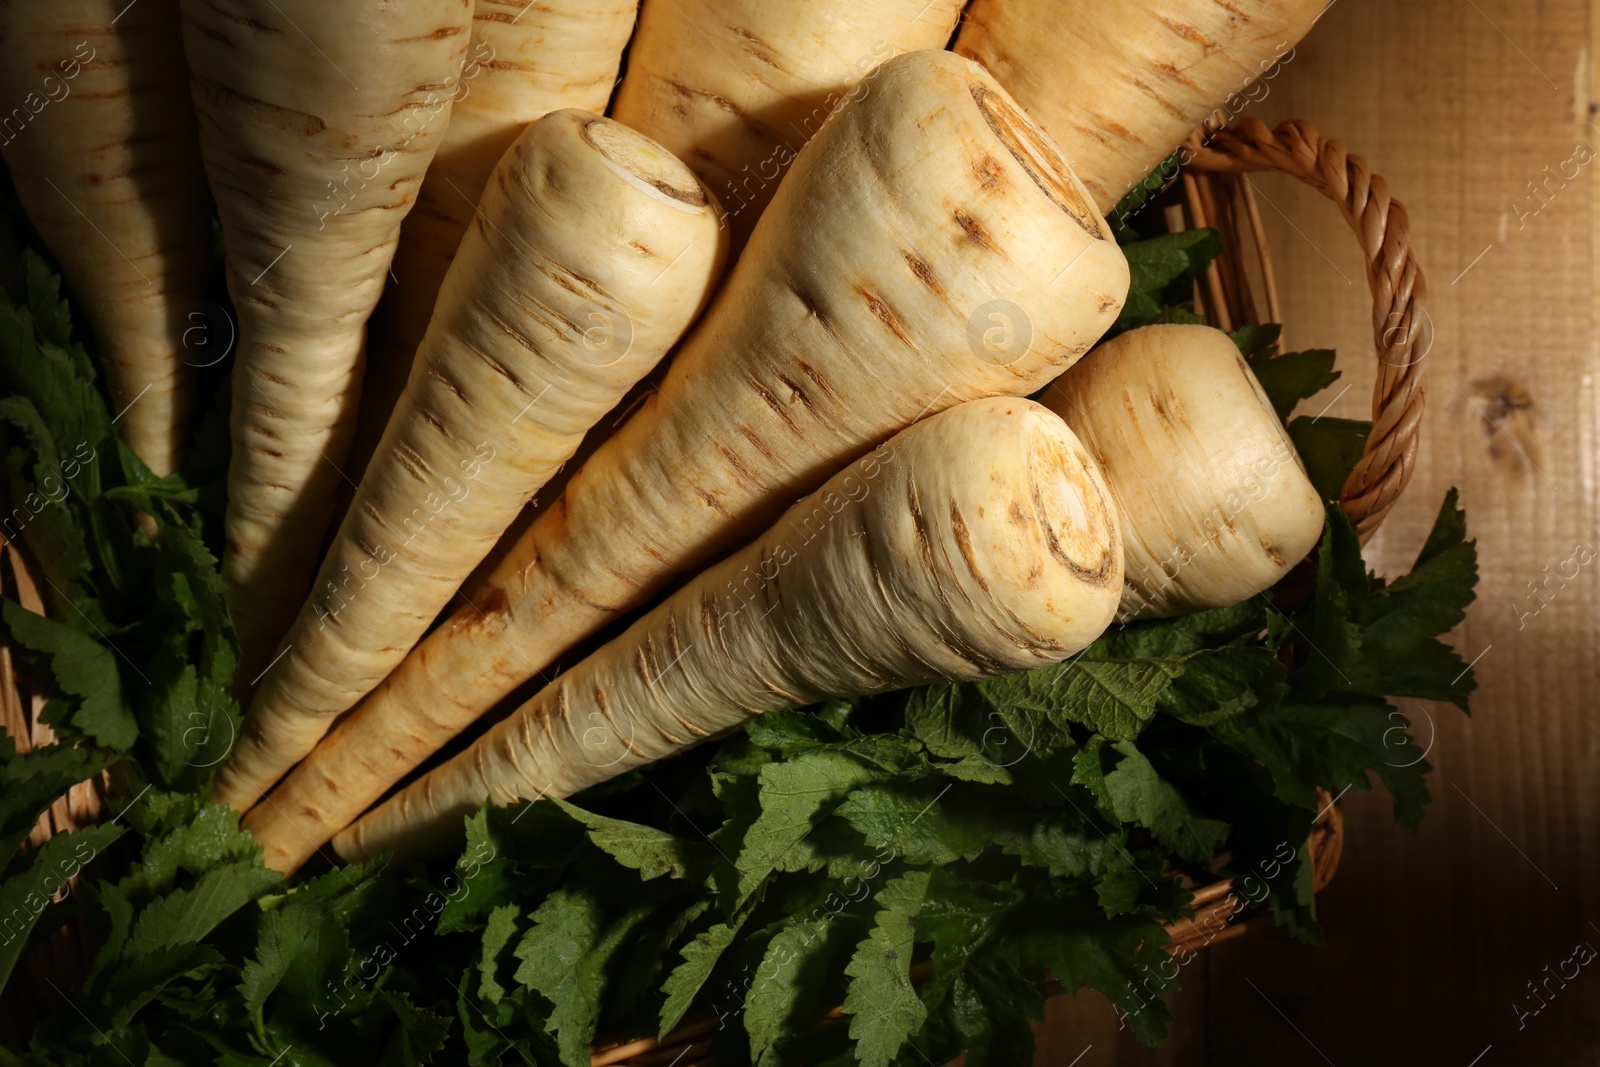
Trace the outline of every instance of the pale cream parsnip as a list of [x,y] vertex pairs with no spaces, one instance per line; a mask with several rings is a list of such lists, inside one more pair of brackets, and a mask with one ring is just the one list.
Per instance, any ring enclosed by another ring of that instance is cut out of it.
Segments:
[[[1100,470],[1061,419],[1026,399],[998,398],[967,402],[914,425],[828,481],[748,546],[704,572],[620,636],[571,669],[457,757],[412,785],[336,838],[334,847],[349,861],[392,850],[413,853],[462,834],[462,818],[488,800],[500,805],[543,796],[563,797],[732,729],[756,714],[842,697],[942,681],[972,680],[1059,663],[1089,645],[1114,618],[1122,574],[1115,510]],[[312,851],[296,833],[282,832],[266,843],[269,863],[293,867]]]
[[146,0],[131,8],[125,0],[17,0],[0,6],[0,148],[26,213],[61,265],[67,285],[94,333],[122,437],[154,472],[164,476],[177,468],[194,398],[195,364],[202,355],[184,348],[184,334],[197,314],[211,252],[206,189],[189,89],[177,0]]
[[1286,59],[1330,2],[1325,0],[973,0],[954,49],[984,64],[1056,141],[1102,211],[1106,212],[1231,98],[1241,108],[1249,86]]
[[728,214],[735,255],[741,250],[795,155],[835,111],[864,92],[863,78],[882,62],[906,51],[945,48],[960,14],[963,0],[645,0],[613,116],[653,137],[680,156],[708,182]]
[[412,360],[430,320],[443,278],[473,217],[492,170],[513,141],[531,123],[551,112],[569,108],[603,114],[614,90],[622,55],[634,26],[638,0],[474,0],[470,46],[446,130],[402,230],[391,268],[393,281],[378,305],[370,324],[359,421],[348,464],[352,478],[359,479],[405,387]]
[[244,809],[321,738],[335,715],[354,705],[399,662],[524,505],[576,450],[584,435],[676,342],[709,298],[721,273],[726,243],[716,207],[698,178],[666,150],[619,123],[579,110],[561,110],[531,125],[503,157],[488,183],[478,221],[469,227],[449,273],[405,393],[286,642],[288,650],[268,671],[255,695],[236,752],[219,779],[216,798]]
[[1077,360],[1115,320],[1128,288],[1127,264],[1099,213],[1052,146],[983,69],[947,51],[899,56],[880,67],[869,89],[808,143],[707,312],[681,345],[659,387],[568,481],[564,495],[540,515],[467,607],[443,621],[271,796],[288,817],[312,809],[334,829],[349,821],[433,751],[585,637],[759,533],[790,505],[853,460],[921,417],[972,398],[1031,394]]
[[1278,416],[1233,341],[1222,331],[1198,325],[1153,325],[1115,337],[1054,382],[1041,400],[1064,418],[1099,462],[1117,499],[1126,554],[1121,614],[1125,619],[1168,616],[1235,604],[1273,586],[1316,545],[1324,527],[1325,511]]
[[469,0],[415,0],[401,5],[375,0],[182,0],[185,39],[205,165],[218,206],[226,249],[228,285],[240,322],[232,402],[232,449],[223,569],[242,652],[239,682],[248,686],[273,656],[310,584],[332,511],[357,413],[366,322],[381,293],[401,225],[447,124],[468,43],[471,11]]

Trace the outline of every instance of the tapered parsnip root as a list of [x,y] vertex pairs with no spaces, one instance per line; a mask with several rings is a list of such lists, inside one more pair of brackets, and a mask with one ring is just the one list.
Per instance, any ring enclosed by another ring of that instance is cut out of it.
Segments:
[[1122,618],[1169,616],[1235,604],[1273,586],[1314,547],[1324,528],[1324,509],[1282,424],[1232,340],[1222,332],[1206,326],[1155,325],[1126,333],[1105,344],[1057,380],[1041,399],[1063,417],[1097,459],[1116,497],[1126,555]]
[[176,0],[148,0],[131,8],[125,0],[53,0],[49,3],[20,1],[0,5],[0,91],[10,111],[0,115],[0,148],[25,210],[56,258],[94,333],[123,438],[156,474],[170,474],[177,465],[193,400],[193,366],[185,362],[183,334],[203,288],[211,246],[206,197]]
[[391,268],[393,279],[371,320],[359,421],[347,469],[359,480],[405,387],[411,362],[430,320],[440,287],[496,163],[523,129],[546,114],[568,108],[603,114],[613,91],[621,58],[634,24],[638,0],[474,0],[470,48],[445,134],[405,223]]
[[[981,68],[948,52],[921,52],[888,61],[873,76],[870,92],[847,107],[804,149],[706,315],[677,352],[660,387],[569,481],[564,496],[541,515],[488,581],[486,592],[435,630],[282,785],[272,801],[285,810],[313,805],[333,828],[351,820],[395,781],[519,685],[613,618],[645,604],[677,575],[691,574],[768,526],[786,507],[854,459],[930,412],[983,396],[1031,394],[1079,357],[1114,320],[1127,290],[1127,264],[1088,198],[1049,144]],[[276,814],[269,804],[252,825],[261,833]]]
[[336,714],[354,705],[400,661],[526,502],[574,452],[588,429],[673,346],[704,305],[720,275],[725,244],[715,203],[695,175],[658,145],[620,124],[582,111],[563,109],[531,126],[503,157],[449,273],[410,383],[286,643],[255,695],[243,734],[217,785],[217,800],[247,809],[286,769],[312,749]]
[[955,51],[982,62],[1055,139],[1103,213],[1109,210],[1219,108],[1285,59],[1328,5],[1330,0],[1107,0],[1085,4],[1070,0],[973,0],[957,40]]
[[775,3],[771,0],[646,0],[613,116],[647,134],[678,154],[708,182],[727,212],[737,255],[796,154],[837,108],[863,91],[861,80],[881,62],[903,52],[943,48],[950,39],[962,7],[962,0],[809,0],[803,3]]
[[242,650],[240,681],[253,682],[305,596],[326,531],[356,415],[365,325],[383,287],[399,228],[446,125],[467,45],[471,11],[465,0],[353,0],[181,0],[202,150],[225,237],[229,288],[240,319],[233,395],[227,541],[223,567]]
[[[490,799],[499,804],[547,795],[564,796],[737,726],[756,713],[941,680],[968,680],[1057,663],[1091,643],[1113,618],[1122,574],[1114,506],[1097,467],[1060,419],[1025,399],[972,401],[915,425],[830,480],[754,543],[703,573],[619,637],[569,671],[458,757],[426,776],[336,838],[335,847],[347,860],[420,847],[461,830],[461,817]],[[282,832],[269,845],[269,857],[294,841]]]

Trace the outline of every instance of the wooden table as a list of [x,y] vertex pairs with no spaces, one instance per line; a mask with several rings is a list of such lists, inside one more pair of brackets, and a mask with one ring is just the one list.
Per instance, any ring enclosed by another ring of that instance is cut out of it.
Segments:
[[[1251,112],[1269,123],[1302,116],[1365,156],[1411,210],[1417,254],[1428,275],[1436,339],[1430,357],[1432,390],[1420,465],[1407,496],[1366,552],[1375,571],[1398,574],[1414,556],[1447,487],[1459,485],[1481,559],[1479,599],[1452,640],[1467,659],[1477,658],[1479,685],[1470,722],[1453,708],[1408,701],[1426,741],[1432,722],[1433,804],[1417,836],[1395,829],[1385,793],[1347,795],[1348,842],[1339,874],[1319,902],[1329,947],[1312,950],[1259,933],[1219,947],[1186,969],[1172,1038],[1157,1052],[1139,1047],[1098,995],[1053,1000],[1036,1063],[1053,1067],[1164,1064],[1500,1067],[1512,1064],[1600,1064],[1600,957],[1564,982],[1556,973],[1581,942],[1600,952],[1600,648],[1600,517],[1596,513],[1596,215],[1600,208],[1600,109],[1594,85],[1600,12],[1577,0],[1338,0]],[[1338,347],[1351,387],[1331,412],[1365,418],[1371,379],[1370,302],[1356,245],[1331,203],[1277,175],[1255,178],[1285,293],[1286,339],[1292,347]]]

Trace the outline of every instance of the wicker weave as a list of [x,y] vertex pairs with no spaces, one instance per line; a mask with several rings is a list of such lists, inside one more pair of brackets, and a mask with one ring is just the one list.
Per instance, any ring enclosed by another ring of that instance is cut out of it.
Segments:
[[1271,130],[1258,120],[1248,119],[1220,131],[1205,144],[1193,144],[1192,169],[1214,175],[1237,175],[1248,192],[1247,172],[1273,170],[1294,176],[1335,202],[1360,242],[1373,301],[1372,326],[1379,366],[1371,408],[1373,427],[1363,455],[1342,490],[1341,505],[1365,540],[1375,531],[1409,482],[1415,466],[1427,389],[1428,320],[1424,311],[1425,280],[1411,250],[1408,213],[1401,203],[1391,198],[1386,180],[1372,173],[1362,157],[1348,154],[1340,141],[1324,139],[1311,123],[1292,119]]

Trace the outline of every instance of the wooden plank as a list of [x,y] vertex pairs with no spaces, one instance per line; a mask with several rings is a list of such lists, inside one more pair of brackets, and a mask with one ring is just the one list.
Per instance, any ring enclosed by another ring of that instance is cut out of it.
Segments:
[[[1348,797],[1349,839],[1341,872],[1323,900],[1329,948],[1320,953],[1258,937],[1222,947],[1211,962],[1207,1062],[1372,1064],[1594,1062],[1593,1022],[1600,1013],[1600,967],[1582,968],[1571,982],[1548,978],[1582,941],[1600,948],[1597,839],[1596,626],[1600,560],[1578,567],[1600,544],[1595,524],[1595,201],[1592,168],[1573,162],[1575,145],[1593,145],[1588,5],[1577,0],[1423,0],[1411,3],[1339,0],[1257,111],[1266,120],[1303,116],[1365,155],[1411,209],[1418,255],[1429,274],[1436,342],[1431,354],[1432,393],[1423,455],[1412,488],[1367,553],[1379,573],[1405,569],[1447,487],[1458,484],[1482,556],[1480,599],[1453,640],[1468,659],[1481,655],[1473,721],[1446,707],[1409,702],[1425,736],[1433,731],[1434,804],[1419,836],[1396,831],[1382,796]],[[1345,367],[1366,366],[1369,305],[1352,240],[1329,204],[1281,179],[1259,182],[1280,210],[1267,210],[1294,344],[1338,347]],[[1372,374],[1363,372],[1332,411],[1360,418]],[[1532,598],[1527,587],[1562,569],[1571,576]],[[1527,984],[1549,982],[1542,1011]]]
[[[1596,1062],[1595,1019],[1600,1017],[1600,965],[1578,966],[1574,946],[1600,944],[1600,730],[1596,694],[1600,692],[1600,555],[1596,493],[1597,223],[1600,187],[1581,147],[1600,148],[1592,64],[1600,39],[1585,0],[1339,0],[1251,112],[1267,121],[1305,117],[1365,156],[1411,210],[1416,249],[1430,280],[1432,390],[1423,451],[1411,490],[1366,552],[1378,573],[1399,573],[1415,554],[1447,487],[1459,485],[1481,556],[1480,599],[1452,640],[1468,659],[1481,655],[1473,720],[1428,702],[1404,702],[1432,750],[1434,803],[1419,835],[1396,830],[1383,794],[1345,797],[1349,838],[1339,875],[1320,901],[1328,948],[1310,949],[1259,933],[1212,950],[1182,1001],[1173,1039],[1158,1053],[1141,1053],[1101,1001],[1053,1003],[1036,1063],[1062,1067],[1168,1063],[1475,1065]],[[1371,384],[1370,301],[1356,244],[1331,204],[1286,178],[1256,178],[1281,278],[1290,345],[1338,348],[1349,388],[1329,413],[1366,418]]]

